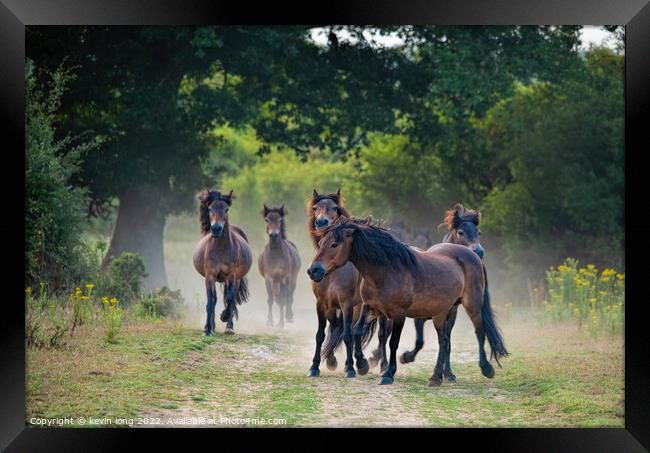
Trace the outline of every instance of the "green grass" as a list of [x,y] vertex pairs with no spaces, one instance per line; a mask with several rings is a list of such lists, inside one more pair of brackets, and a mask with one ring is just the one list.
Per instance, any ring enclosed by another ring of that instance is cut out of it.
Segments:
[[[220,332],[209,338],[202,337],[200,330],[186,328],[166,322],[149,324],[129,322],[124,325],[118,344],[106,345],[95,332],[82,329],[63,348],[48,350],[29,350],[27,356],[27,421],[32,417],[164,417],[171,416],[248,417],[285,419],[288,426],[343,424],[364,425],[389,424],[407,414],[406,424],[437,426],[525,426],[623,427],[623,367],[622,338],[587,339],[563,327],[542,327],[526,324],[509,328],[506,334],[512,355],[506,359],[491,380],[482,376],[476,363],[458,361],[453,368],[459,382],[434,388],[426,386],[433,364],[433,351],[425,350],[414,364],[399,366],[394,386],[380,388],[376,385],[377,370],[352,380],[343,377],[341,359],[338,371],[330,372],[323,365],[320,379],[305,378],[312,341],[292,334],[267,334],[227,336]],[[475,339],[458,334],[454,344],[458,350],[472,351]]]

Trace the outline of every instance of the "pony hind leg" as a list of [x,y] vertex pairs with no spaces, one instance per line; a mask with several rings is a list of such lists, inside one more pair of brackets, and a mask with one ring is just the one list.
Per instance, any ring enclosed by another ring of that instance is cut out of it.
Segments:
[[394,382],[394,378],[397,368],[397,351],[405,319],[403,315],[392,319],[391,322],[391,332],[389,345],[390,347],[390,358],[388,366],[381,378],[378,384],[383,385],[391,384]]
[[439,348],[437,360],[433,374],[429,380],[429,386],[438,386],[442,383],[443,373],[447,357],[447,353],[448,349],[447,345],[448,341],[447,333],[445,329],[445,318],[440,317],[432,318],[438,339]]
[[417,354],[422,348],[424,344],[424,325],[426,321],[426,318],[417,318],[413,320],[416,332],[416,340],[415,345],[413,350],[404,352],[400,357],[400,362],[403,364],[410,363],[414,361]]
[[355,351],[354,352],[357,370],[360,375],[364,375],[368,373],[370,366],[368,361],[363,354],[363,347],[362,342],[366,326],[366,322],[369,311],[369,308],[364,304],[362,304],[359,317],[353,329],[354,347]]
[[474,305],[468,304],[463,300],[463,304],[474,326],[479,348],[479,366],[483,375],[488,378],[493,378],[495,373],[493,367],[489,362],[485,350],[485,344],[486,334],[483,321],[480,302]]
[[451,309],[444,324],[444,328],[446,332],[447,342],[447,348],[446,359],[443,374],[445,379],[449,382],[456,382],[456,377],[453,373],[451,369],[450,359],[451,347],[451,333],[455,324],[457,313],[458,306],[461,302],[459,300]]
[[221,320],[226,323],[226,327],[225,332],[226,335],[234,335],[234,326],[233,319],[236,309],[236,302],[235,298],[237,287],[236,289],[237,283],[234,281],[227,281],[224,285],[224,300],[226,307],[222,312],[220,316]]

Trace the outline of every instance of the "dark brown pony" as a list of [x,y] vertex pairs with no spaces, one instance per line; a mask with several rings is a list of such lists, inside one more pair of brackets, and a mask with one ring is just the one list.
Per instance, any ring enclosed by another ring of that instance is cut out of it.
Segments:
[[204,330],[204,335],[208,336],[212,335],[215,328],[215,311],[217,296],[215,285],[218,282],[223,284],[224,303],[225,307],[220,316],[221,321],[226,323],[226,334],[234,334],[233,325],[233,316],[238,317],[237,305],[247,301],[248,297],[247,281],[245,277],[252,264],[252,256],[247,237],[242,229],[228,221],[228,213],[234,198],[232,190],[226,195],[216,191],[206,190],[198,193],[200,227],[203,237],[198,243],[194,253],[193,260],[196,269],[205,279],[207,298],[207,318]]
[[265,281],[268,298],[268,313],[267,324],[273,326],[272,306],[274,301],[279,305],[279,327],[284,327],[285,313],[288,322],[293,322],[293,314],[292,310],[293,296],[296,286],[297,276],[301,263],[298,251],[295,245],[286,238],[285,219],[288,213],[284,206],[268,208],[265,204],[262,213],[266,223],[266,232],[269,237],[269,241],[266,245],[263,252],[258,259],[258,268]]
[[[452,243],[462,245],[471,249],[483,260],[484,250],[480,243],[480,230],[481,212],[469,209],[465,209],[462,204],[456,204],[453,209],[447,211],[443,223],[447,228],[447,232],[443,239],[442,243]],[[414,361],[418,352],[421,350],[424,344],[424,338],[423,331],[426,318],[422,319],[415,319],[414,323],[416,330],[416,342],[413,350],[403,353],[400,357],[400,362],[406,364]],[[451,309],[445,322],[445,331],[448,339],[447,346],[451,351],[451,333],[455,324],[457,313],[458,304],[455,304]],[[446,362],[444,366],[444,378],[450,382],[455,382],[456,378],[451,369],[450,363]],[[486,285],[485,292],[487,297],[487,274],[485,278]],[[379,354],[379,349],[373,353],[373,357]]]
[[392,384],[397,367],[397,350],[405,317],[420,318],[431,318],[438,334],[439,352],[434,372],[429,381],[429,385],[438,385],[442,382],[443,368],[449,352],[444,324],[451,307],[458,302],[462,304],[474,325],[479,347],[479,366],[484,376],[490,378],[494,377],[494,369],[487,359],[484,347],[486,335],[496,362],[508,354],[501,335],[495,323],[489,297],[485,299],[485,275],[480,257],[466,247],[448,243],[435,245],[426,251],[418,250],[400,242],[381,227],[345,221],[328,229],[319,243],[319,249],[308,271],[313,281],[319,282],[333,272],[351,262],[362,276],[360,292],[364,304],[376,315],[384,316],[392,321],[389,366],[382,376],[379,384]]
[[[346,347],[346,355],[345,372],[347,377],[356,377],[353,364],[352,325],[358,318],[362,303],[359,291],[361,277],[352,264],[346,264],[318,282],[312,282],[312,288],[317,301],[316,308],[318,319],[318,328],[316,336],[316,349],[308,376],[320,376],[319,364],[324,357],[329,369],[335,369],[337,364],[334,353],[343,339]],[[313,244],[316,249],[324,231],[336,223],[341,216],[349,217],[339,190],[335,193],[321,195],[314,189],[312,196],[308,199],[306,205],[308,217],[308,231]],[[354,354],[358,373],[362,375],[368,373],[369,365],[363,354],[363,348],[372,338],[376,322],[360,324],[359,329],[354,331]],[[324,347],[326,324],[329,320],[329,334]]]

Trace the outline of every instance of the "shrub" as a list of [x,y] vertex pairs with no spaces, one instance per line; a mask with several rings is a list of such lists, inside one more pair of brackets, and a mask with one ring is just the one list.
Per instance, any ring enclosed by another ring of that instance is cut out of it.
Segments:
[[613,333],[621,333],[624,321],[625,273],[619,273],[613,269],[607,268],[600,272],[592,263],[579,269],[577,260],[567,258],[563,264],[547,271],[547,297],[542,303],[543,308],[540,313],[542,320],[551,320],[558,322],[569,319],[575,319],[583,329],[594,335],[604,330]]
[[143,319],[157,319],[160,317],[170,317],[177,320],[181,317],[183,306],[183,299],[180,290],[174,291],[165,286],[147,294],[142,295],[140,302],[133,307],[135,317]]
[[130,252],[124,252],[111,261],[101,273],[98,279],[98,290],[102,295],[114,297],[119,297],[125,304],[125,306],[132,304],[139,299],[142,289],[143,279],[147,276],[143,260],[137,254]]
[[51,74],[44,73],[46,80],[36,79],[32,64],[28,61],[26,67],[25,162],[25,239],[26,283],[45,280],[57,288],[67,281],[86,278],[89,272],[85,258],[85,246],[80,238],[86,215],[86,194],[84,189],[71,185],[70,180],[79,169],[79,164],[82,154],[95,147],[96,143],[88,143],[72,146],[70,137],[59,140],[55,140],[56,116],[66,85],[73,77],[69,70],[59,69]]

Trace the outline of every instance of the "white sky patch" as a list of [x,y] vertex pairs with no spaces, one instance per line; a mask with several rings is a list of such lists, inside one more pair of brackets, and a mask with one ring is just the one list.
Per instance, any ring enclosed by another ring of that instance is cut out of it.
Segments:
[[[614,36],[601,26],[596,26],[584,25],[580,32],[580,38],[582,42],[582,47],[587,48],[589,44],[600,45],[604,45],[611,48],[615,48],[615,43],[612,37]],[[371,33],[367,30],[363,32],[365,38],[378,46],[385,47],[392,47],[401,45],[402,41],[399,37],[392,35],[383,36]],[[311,38],[318,44],[323,45],[327,44],[329,28],[315,28],[311,30]],[[351,35],[345,30],[336,31],[337,36],[340,41],[356,42],[356,38]]]

